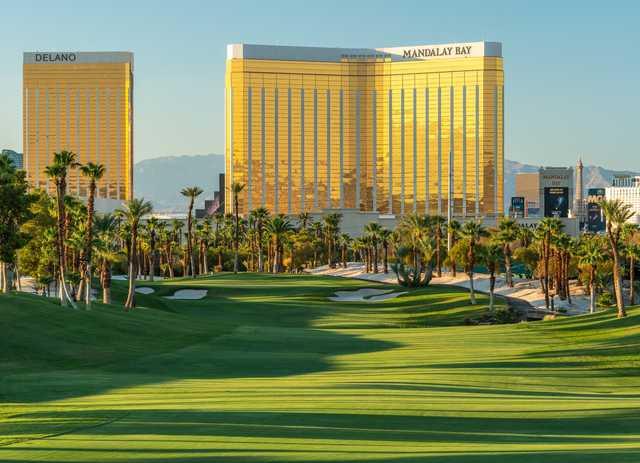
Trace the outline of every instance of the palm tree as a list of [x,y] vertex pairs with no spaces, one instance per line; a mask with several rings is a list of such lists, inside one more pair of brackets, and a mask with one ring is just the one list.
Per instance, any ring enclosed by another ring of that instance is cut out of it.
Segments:
[[128,274],[129,286],[127,299],[125,305],[126,310],[135,308],[135,280],[137,271],[135,267],[136,256],[138,245],[138,240],[139,224],[142,217],[151,213],[153,209],[151,203],[141,198],[131,200],[126,203],[120,213],[125,220],[130,230],[130,247],[128,267]]
[[54,180],[56,188],[57,216],[57,243],[59,274],[59,293],[61,305],[65,306],[70,304],[73,308],[77,308],[68,290],[65,279],[66,269],[66,263],[65,240],[67,236],[66,223],[66,210],[64,201],[66,196],[68,171],[79,166],[75,153],[64,150],[54,153],[53,163],[45,168],[45,174]]
[[378,223],[372,222],[365,226],[364,233],[371,238],[371,245],[373,252],[372,258],[373,264],[373,272],[378,274],[378,247],[380,240],[380,235],[382,228]]
[[606,231],[613,259],[613,270],[614,286],[618,319],[626,316],[622,290],[622,279],[620,257],[621,237],[622,227],[634,214],[630,205],[625,203],[618,199],[614,200],[604,200],[600,202],[600,206],[606,220]]
[[302,212],[298,215],[298,219],[299,227],[302,230],[306,230],[308,227],[312,219],[311,218],[310,214],[307,212]]
[[481,257],[489,272],[490,278],[490,284],[489,293],[490,297],[489,308],[490,312],[494,312],[494,300],[496,277],[496,273],[499,273],[501,263],[504,256],[504,244],[500,242],[491,242],[482,248]]
[[551,251],[552,238],[556,236],[561,230],[563,225],[558,218],[554,218],[544,217],[535,231],[542,247],[542,251],[541,256],[543,260],[543,280],[542,284],[545,298],[545,306],[548,310],[550,307],[550,277],[549,266],[551,259]]
[[466,267],[466,271],[469,278],[470,301],[472,305],[476,303],[474,285],[474,268],[476,264],[476,258],[477,248],[482,238],[488,236],[489,234],[485,227],[479,221],[467,221],[461,229],[461,234],[467,246]]
[[95,198],[97,183],[104,175],[106,169],[104,165],[90,162],[80,167],[81,174],[89,179],[89,193],[87,201],[87,217],[85,233],[86,233],[83,257],[84,261],[81,270],[83,274],[85,283],[85,298],[86,308],[89,310],[91,306],[91,290],[92,271],[91,267],[92,259],[93,237],[93,223],[95,211]]
[[280,214],[275,216],[268,222],[266,227],[272,242],[274,255],[272,263],[273,265],[273,273],[278,273],[282,271],[283,249],[283,243],[290,231],[293,231],[293,226],[288,218],[284,214]]
[[635,268],[636,262],[640,256],[640,234],[638,225],[630,223],[626,223],[624,224],[621,236],[625,246],[625,253],[628,259],[629,275],[629,297],[630,305],[635,305]]
[[95,229],[97,241],[96,242],[96,256],[100,263],[100,280],[103,292],[103,304],[111,304],[111,266],[118,258],[118,248],[116,245],[116,238],[117,222],[116,217],[112,214],[104,214],[95,216]]
[[191,276],[196,276],[193,247],[192,222],[192,213],[195,200],[203,191],[202,189],[197,186],[183,188],[180,193],[189,199],[187,219],[187,256],[186,261],[185,276],[189,276],[189,268]]
[[339,246],[341,250],[341,259],[343,268],[347,268],[347,255],[348,249],[353,239],[346,233],[342,233],[339,237]]
[[239,214],[239,196],[240,192],[244,189],[245,185],[234,181],[231,185],[231,190],[233,198],[233,207],[235,222],[234,232],[233,236],[234,256],[234,273],[237,273],[239,269],[239,243],[240,239],[239,235],[240,231]]
[[154,281],[155,271],[156,267],[158,264],[157,241],[158,233],[160,229],[160,223],[156,217],[149,217],[145,225],[146,233],[148,237],[149,251],[149,281]]
[[209,217],[203,220],[198,226],[197,233],[196,234],[198,239],[199,249],[199,267],[201,268],[200,273],[207,274],[209,273],[208,258],[208,247],[212,233],[211,222]]
[[[167,249],[166,251],[169,268],[169,274],[170,278],[174,278],[173,262],[174,262],[173,250],[179,250],[181,246],[182,238],[182,230],[184,225],[183,221],[174,218],[171,222],[171,230],[170,241],[167,242]],[[183,269],[183,276],[186,270],[187,269]]]
[[[461,224],[456,220],[451,220],[447,225],[447,231],[451,244],[452,248],[456,243],[459,238],[461,228]],[[452,276],[455,278],[457,273],[456,264],[455,258],[453,256],[449,256],[449,258],[451,265]]]
[[496,237],[497,241],[501,244],[503,248],[505,271],[505,277],[507,286],[514,287],[512,269],[512,262],[511,260],[513,251],[512,247],[512,243],[518,239],[519,235],[519,230],[520,228],[515,219],[504,217],[499,221]]
[[265,228],[265,225],[269,219],[269,212],[265,207],[261,207],[251,211],[250,215],[253,219],[257,235],[258,257],[258,272],[264,272],[263,240]]
[[327,263],[330,268],[335,268],[335,264],[333,260],[333,252],[335,247],[336,237],[339,232],[339,225],[342,218],[342,214],[338,213],[330,213],[323,217],[326,243],[327,247]]
[[390,241],[393,234],[390,230],[382,228],[380,232],[380,237],[381,243],[383,250],[383,270],[386,275],[388,272],[388,253]]
[[442,238],[443,237],[442,228],[446,223],[446,218],[440,215],[436,215],[430,218],[430,223],[434,231],[435,242],[436,266],[436,273],[437,277],[441,277],[442,275],[441,248]]
[[599,237],[592,235],[583,235],[578,251],[578,263],[582,266],[588,268],[590,299],[590,313],[594,313],[596,308],[597,285],[596,278],[599,266],[605,262],[606,255]]

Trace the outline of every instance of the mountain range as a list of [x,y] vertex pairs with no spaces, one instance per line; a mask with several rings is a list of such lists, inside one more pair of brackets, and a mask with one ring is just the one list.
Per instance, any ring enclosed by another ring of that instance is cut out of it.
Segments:
[[[153,202],[155,210],[159,212],[185,212],[187,205],[187,200],[180,193],[181,189],[188,186],[200,186],[204,191],[196,202],[196,207],[202,207],[205,199],[212,199],[214,191],[218,190],[218,174],[224,172],[225,164],[223,155],[217,154],[205,154],[203,155],[179,155],[158,157],[137,162],[134,166],[134,184],[135,196],[147,198]],[[616,175],[640,175],[639,173],[631,171],[617,171],[598,166],[585,166],[583,174],[585,193],[588,188],[608,187]],[[515,192],[515,175],[519,173],[533,173],[538,171],[539,166],[519,162],[506,159],[504,171],[504,197],[506,206]]]
[[[206,190],[196,204],[200,206],[205,198],[210,199],[213,195],[213,191],[218,189],[218,173],[224,172],[224,156],[217,154],[160,157],[142,161],[135,164],[134,174],[135,192],[136,196],[141,196],[152,199],[156,210],[167,212],[183,212],[186,207],[186,200],[179,194],[179,190],[185,186],[197,185]],[[597,166],[584,166],[583,176],[585,192],[589,188],[593,188],[610,186],[615,175],[640,175],[631,171],[616,171]],[[505,183],[504,196],[506,205],[515,193],[515,175],[519,173],[533,173],[538,171],[539,166],[509,160],[505,160]]]

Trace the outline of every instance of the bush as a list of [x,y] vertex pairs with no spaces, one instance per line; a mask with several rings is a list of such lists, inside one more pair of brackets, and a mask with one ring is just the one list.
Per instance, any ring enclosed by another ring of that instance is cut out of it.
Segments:
[[598,295],[597,300],[597,306],[606,307],[610,307],[614,305],[615,301],[613,294],[609,291],[605,291]]

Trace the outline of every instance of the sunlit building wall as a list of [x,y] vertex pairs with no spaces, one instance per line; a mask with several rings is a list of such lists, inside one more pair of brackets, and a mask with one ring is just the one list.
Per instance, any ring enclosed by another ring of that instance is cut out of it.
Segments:
[[[453,214],[457,216],[490,216],[503,213],[504,106],[503,63],[500,43],[477,42],[460,44],[374,49],[345,49],[234,44],[228,46],[226,81],[226,157],[227,189],[234,181],[246,185],[238,200],[241,213],[263,206],[275,214],[348,208],[394,215],[412,213],[445,214],[448,206],[449,179],[451,178]],[[227,201],[227,210],[231,211],[232,201]]]
[[[99,183],[97,194],[98,198],[108,200],[125,200],[133,198],[133,54],[128,52],[35,52],[24,53],[23,70],[23,132],[24,164],[31,186],[53,192],[55,187],[44,173],[44,168],[52,162],[54,152],[68,150],[76,153],[80,163],[92,162],[104,164],[106,168],[104,178]],[[69,173],[68,186],[69,194],[87,197],[88,182],[76,168]]]

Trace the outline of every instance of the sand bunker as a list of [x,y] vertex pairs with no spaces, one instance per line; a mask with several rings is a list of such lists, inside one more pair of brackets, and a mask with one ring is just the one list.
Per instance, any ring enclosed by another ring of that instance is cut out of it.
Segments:
[[207,294],[207,290],[193,289],[182,289],[177,291],[171,296],[165,296],[166,299],[183,300],[195,300],[204,298]]
[[145,294],[151,294],[155,292],[156,291],[152,288],[148,287],[137,287],[135,290],[136,293]]
[[329,297],[329,300],[337,302],[377,302],[394,298],[407,293],[405,292],[392,292],[389,289],[385,290],[368,288],[365,288],[354,291],[336,291],[334,296]]

